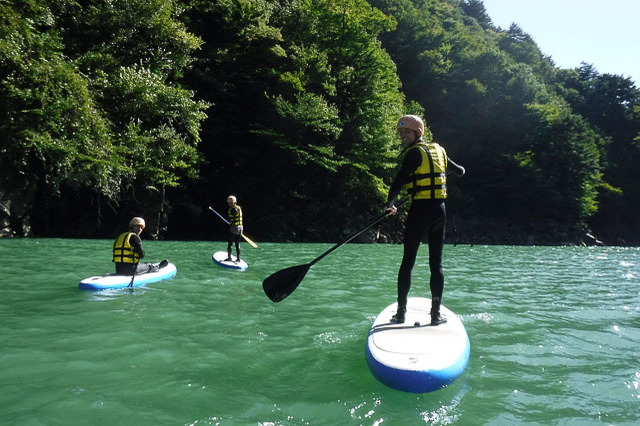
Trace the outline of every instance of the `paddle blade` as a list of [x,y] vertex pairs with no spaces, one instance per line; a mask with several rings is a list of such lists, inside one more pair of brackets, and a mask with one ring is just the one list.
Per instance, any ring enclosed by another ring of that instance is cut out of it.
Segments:
[[274,302],[278,302],[289,296],[298,286],[303,279],[310,268],[312,264],[306,264],[291,267],[275,272],[263,281],[263,289],[268,297]]
[[254,248],[258,249],[258,245],[248,237],[244,234],[241,234],[243,238],[248,244]]

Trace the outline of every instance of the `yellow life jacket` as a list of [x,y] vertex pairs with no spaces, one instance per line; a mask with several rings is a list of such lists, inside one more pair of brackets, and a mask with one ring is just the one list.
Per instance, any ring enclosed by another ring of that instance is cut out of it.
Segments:
[[229,208],[228,213],[230,225],[235,226],[242,226],[243,222],[242,217],[242,211],[240,206],[236,204],[233,207]]
[[130,232],[124,232],[118,236],[114,243],[113,248],[113,262],[118,263],[134,263],[138,262],[139,258],[139,254],[135,251],[130,243],[131,236],[136,234]]
[[412,199],[447,199],[446,184],[447,156],[445,149],[435,142],[429,143],[422,141],[413,145],[407,152],[412,149],[419,149],[422,159],[421,165],[411,174],[405,186]]

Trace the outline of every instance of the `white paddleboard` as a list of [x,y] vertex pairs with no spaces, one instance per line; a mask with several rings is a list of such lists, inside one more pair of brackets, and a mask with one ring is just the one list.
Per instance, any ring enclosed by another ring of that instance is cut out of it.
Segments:
[[450,384],[462,374],[468,363],[470,355],[470,342],[462,321],[450,310],[441,305],[441,315],[447,319],[446,323],[435,326],[430,325],[431,299],[418,297],[408,299],[404,324],[391,323],[390,320],[397,310],[397,302],[382,310],[371,327],[367,341],[366,354],[367,363],[372,373],[382,383],[392,388],[406,392],[423,393],[438,390]]
[[241,259],[238,261],[236,256],[231,255],[231,261],[226,260],[228,257],[228,253],[224,251],[219,251],[212,254],[212,260],[221,267],[237,270],[243,271],[247,269],[249,265],[245,261]]
[[[131,282],[132,275],[126,275],[106,274],[99,276],[94,276],[83,279],[79,284],[80,289],[94,290],[115,289],[128,287]],[[177,269],[174,264],[168,263],[167,265],[156,272],[147,273],[135,276],[132,287],[139,287],[149,283],[171,278],[176,275]]]

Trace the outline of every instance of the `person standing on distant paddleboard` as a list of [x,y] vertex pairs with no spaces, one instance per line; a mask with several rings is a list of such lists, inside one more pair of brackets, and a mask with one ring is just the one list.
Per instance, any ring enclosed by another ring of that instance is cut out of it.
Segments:
[[423,137],[425,130],[424,123],[420,117],[413,115],[405,115],[398,122],[397,129],[405,147],[402,165],[389,190],[385,212],[394,215],[398,212],[394,204],[404,184],[412,200],[405,227],[403,257],[398,275],[397,292],[398,309],[391,322],[404,323],[408,295],[411,285],[411,275],[421,241],[426,234],[428,238],[429,250],[430,288],[432,298],[431,325],[440,325],[448,320],[439,314],[444,286],[444,277],[442,262],[446,217],[445,200],[447,196],[446,176],[451,168],[458,176],[464,175],[465,169],[448,158],[445,149],[431,139],[430,131],[426,142]]
[[164,267],[169,261],[163,260],[159,266],[149,263],[141,263],[138,261],[146,256],[139,236],[145,227],[145,222],[143,218],[139,217],[133,217],[129,223],[129,232],[124,232],[118,236],[113,245],[113,261],[116,267],[116,274],[121,275],[133,275],[135,270],[135,275],[158,271],[159,267]]
[[243,226],[242,209],[237,203],[237,198],[233,195],[229,195],[227,199],[227,203],[229,207],[228,213],[229,221],[229,229],[228,254],[226,261],[233,261],[232,256],[231,258],[233,244],[235,243],[236,253],[236,258],[235,262],[239,262],[241,260],[240,255],[240,238],[243,232]]

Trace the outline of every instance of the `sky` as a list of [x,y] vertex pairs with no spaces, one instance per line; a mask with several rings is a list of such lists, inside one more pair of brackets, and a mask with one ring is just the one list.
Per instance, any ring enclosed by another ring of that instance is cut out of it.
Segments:
[[640,0],[483,0],[484,6],[494,25],[506,30],[513,23],[518,24],[522,30],[531,36],[544,55],[550,56],[557,67],[569,69],[579,67],[581,62],[593,64],[599,74],[614,74],[629,77],[634,81],[636,87],[640,87]]

